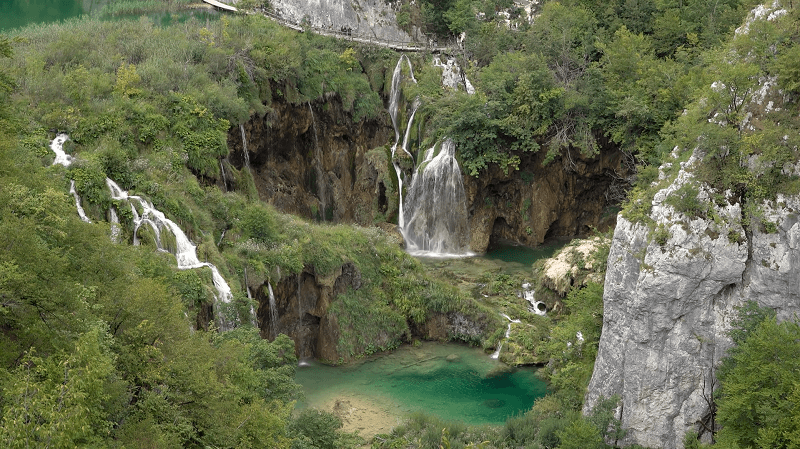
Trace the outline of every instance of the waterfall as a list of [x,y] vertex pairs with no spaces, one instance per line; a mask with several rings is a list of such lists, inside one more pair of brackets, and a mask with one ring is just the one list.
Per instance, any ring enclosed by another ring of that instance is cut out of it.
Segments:
[[249,153],[247,147],[247,143],[245,129],[243,124],[240,124],[240,128],[242,140],[243,148],[243,155],[245,167],[249,170],[250,168],[250,164]]
[[308,107],[311,114],[311,121],[314,135],[315,157],[315,167],[317,182],[317,193],[321,204],[319,213],[321,221],[325,221],[326,211],[326,195],[324,177],[323,163],[321,149],[318,142],[318,138],[314,115],[310,102],[308,102]]
[[[397,149],[400,145],[400,129],[397,122],[398,118],[401,92],[400,85],[403,77],[402,72],[402,67],[404,60],[408,67],[411,81],[416,84],[416,80],[413,73],[413,68],[409,60],[406,55],[402,55],[399,59],[393,72],[390,97],[389,111],[395,133],[395,143],[391,150],[392,163],[395,170],[398,182],[398,193],[399,197],[398,214],[398,226],[402,229],[405,224],[404,217],[403,194],[403,183],[401,170],[395,158]],[[413,111],[410,117],[401,149],[411,156],[408,152],[406,148],[409,133],[414,116],[419,105],[415,100]]]
[[277,337],[278,333],[277,328],[278,324],[277,321],[277,311],[276,302],[273,290],[270,282],[268,280],[268,284],[269,308],[271,331],[273,340]]
[[78,213],[81,220],[87,223],[91,223],[90,219],[86,215],[84,209],[82,208],[80,196],[78,194],[75,189],[75,181],[71,179],[70,184],[70,188],[69,193],[73,195]]
[[415,255],[454,257],[473,255],[466,250],[469,232],[467,205],[461,170],[455,156],[455,143],[450,139],[445,139],[438,154],[432,148],[427,151],[424,159],[412,173],[404,199],[402,172],[398,163],[398,148],[412,158],[407,148],[415,116],[420,105],[418,97],[411,106],[409,119],[402,135],[399,115],[404,64],[408,65],[410,81],[417,83],[408,56],[402,55],[398,61],[393,73],[390,95],[389,111],[395,132],[395,142],[391,153],[393,166],[397,175],[399,200],[398,211],[398,225],[405,239],[408,252]]
[[466,198],[461,171],[455,156],[455,145],[451,139],[444,139],[439,152],[434,158],[434,149],[427,150],[425,159],[420,165],[408,188],[405,205],[406,215],[406,224],[402,231],[410,254],[455,256],[472,254],[465,250],[465,241],[469,233]]
[[65,142],[69,139],[68,135],[64,133],[59,133],[55,138],[50,144],[50,148],[56,155],[55,159],[52,165],[62,165],[68,167],[73,161],[73,157],[66,154],[63,150],[63,146]]
[[115,208],[112,206],[109,211],[109,220],[111,228],[111,240],[115,243],[119,243],[120,238],[121,230],[119,223],[119,219]]
[[[178,267],[181,270],[207,267],[211,269],[213,283],[217,292],[215,299],[215,308],[218,314],[220,330],[227,330],[232,327],[222,312],[222,305],[229,303],[232,299],[232,292],[227,283],[213,264],[206,262],[200,262],[196,254],[196,246],[191,243],[188,238],[178,225],[168,218],[151,203],[141,197],[129,194],[118,186],[113,180],[106,178],[106,182],[111,192],[112,199],[120,201],[128,201],[131,205],[134,217],[134,244],[137,243],[136,232],[142,223],[148,223],[156,234],[156,238],[159,249],[163,250],[160,240],[160,231],[164,228],[168,229],[176,239],[176,248],[175,255]],[[142,215],[138,214],[133,202],[138,203],[142,210]]]
[[528,310],[531,312],[541,316],[546,316],[547,310],[546,304],[543,302],[535,300],[535,292],[533,289],[529,289],[530,284],[523,284],[523,289],[522,296],[529,304]]
[[[74,159],[72,156],[66,154],[63,150],[64,143],[70,138],[66,133],[60,133],[51,141],[50,148],[56,155],[55,159],[51,165],[61,165],[65,167],[69,167]],[[91,223],[91,220],[87,217],[81,204],[81,200],[75,188],[75,181],[71,179],[69,192],[74,198],[77,211],[81,220],[87,223]]]
[[[507,315],[501,312],[501,316],[505,317],[509,322],[507,329],[505,333],[504,340],[510,338],[511,327],[513,323],[521,323],[520,319],[512,319]],[[498,359],[503,345],[504,341],[501,341],[498,345],[496,350],[491,356],[492,359]]]
[[221,174],[223,182],[223,188],[226,193],[227,191],[227,181],[224,167],[223,162],[224,161],[220,160],[220,164]]

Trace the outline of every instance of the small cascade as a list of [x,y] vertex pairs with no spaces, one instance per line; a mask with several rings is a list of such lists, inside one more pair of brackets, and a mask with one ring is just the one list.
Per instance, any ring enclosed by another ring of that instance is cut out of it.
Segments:
[[74,159],[72,156],[66,154],[63,150],[63,146],[65,142],[69,139],[68,135],[64,133],[59,133],[55,138],[50,144],[50,148],[56,155],[55,159],[52,165],[62,165],[66,167],[70,166]]
[[224,165],[222,160],[220,160],[220,165],[221,175],[223,182],[223,189],[226,193],[227,191],[227,185],[228,185],[225,172]]
[[242,140],[243,148],[243,157],[245,166],[249,171],[250,165],[249,152],[247,147],[247,143],[245,129],[243,124],[240,124],[240,128]]
[[[517,323],[521,323],[520,319],[512,319],[507,315],[505,313],[501,313],[501,316],[505,317],[509,322],[507,329],[505,333],[504,340],[510,337],[511,328],[512,324]],[[504,341],[501,341],[498,345],[496,350],[491,356],[492,359],[498,359],[501,351],[502,347]]]
[[414,116],[419,105],[418,101],[414,102],[413,112],[410,117],[403,140],[403,145],[400,146],[401,133],[398,123],[399,108],[401,95],[400,85],[403,78],[402,67],[404,62],[407,64],[409,71],[411,81],[416,84],[416,80],[413,73],[413,68],[407,56],[403,54],[399,59],[394,70],[392,80],[390,95],[389,111],[396,137],[395,142],[391,152],[392,163],[395,170],[398,182],[398,193],[399,197],[398,216],[398,225],[401,229],[405,226],[404,218],[403,185],[402,172],[395,158],[398,146],[410,156],[407,149],[408,135],[409,135]]
[[75,184],[74,180],[71,180],[69,193],[73,195],[78,213],[81,220],[87,223],[91,223],[90,219],[86,215],[84,209],[82,208],[81,201],[80,197],[75,189]]
[[408,188],[405,203],[405,225],[402,230],[409,253],[423,255],[464,256],[473,255],[464,249],[469,233],[467,205],[461,170],[455,156],[455,145],[451,139],[445,139],[442,143],[439,153],[434,156],[434,150],[430,149]]
[[[149,224],[155,232],[158,248],[163,250],[160,240],[160,233],[162,229],[168,229],[176,239],[176,248],[175,255],[177,263],[179,269],[191,269],[203,267],[211,268],[213,283],[217,292],[216,299],[216,310],[221,311],[221,305],[229,303],[232,299],[232,292],[227,283],[213,264],[206,262],[200,262],[196,254],[196,246],[191,243],[188,238],[178,225],[168,218],[151,203],[141,197],[129,194],[118,186],[113,180],[106,178],[106,182],[111,192],[112,199],[120,201],[129,201],[134,215],[134,244],[137,243],[136,232],[143,222]],[[227,330],[233,327],[220,312],[218,316],[220,329]],[[142,210],[141,216],[137,211],[134,202],[138,203]]]
[[[64,143],[70,138],[66,133],[60,133],[51,141],[50,148],[56,155],[55,159],[51,165],[61,165],[65,167],[69,167],[74,159],[72,156],[66,154],[63,150]],[[81,200],[75,188],[75,184],[74,180],[71,180],[69,193],[74,196],[77,211],[81,220],[87,223],[92,223],[86,215],[84,210],[81,204]]]
[[547,312],[547,307],[545,303],[535,299],[535,292],[528,283],[522,285],[523,290],[521,296],[529,303],[528,310],[531,312],[541,316],[546,316]]
[[270,321],[272,337],[274,339],[278,336],[277,328],[277,316],[278,314],[276,304],[275,296],[270,282],[268,281],[267,287],[268,285],[269,307]]
[[118,215],[116,211],[116,208],[112,206],[109,211],[109,222],[111,226],[111,238],[112,242],[117,243],[120,241],[121,229],[119,224],[119,220]]
[[467,78],[463,70],[458,66],[457,62],[454,58],[450,58],[444,63],[438,55],[433,60],[433,65],[436,67],[442,68],[442,84],[447,87],[453,89],[462,89],[470,95],[475,93],[475,89],[471,83]]
[[315,157],[315,167],[317,182],[317,193],[321,204],[319,214],[321,221],[325,221],[326,213],[326,195],[323,165],[322,154],[320,146],[318,142],[318,138],[313,109],[309,101],[308,105],[311,116],[311,121],[314,135]]

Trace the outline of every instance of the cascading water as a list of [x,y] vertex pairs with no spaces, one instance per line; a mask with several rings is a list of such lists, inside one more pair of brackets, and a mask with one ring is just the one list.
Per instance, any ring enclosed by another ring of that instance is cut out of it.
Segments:
[[[216,300],[216,310],[218,310],[219,326],[221,330],[227,330],[233,327],[222,311],[222,304],[230,303],[232,299],[232,292],[227,283],[213,264],[206,262],[200,262],[196,254],[196,246],[191,243],[188,238],[178,225],[168,218],[148,201],[138,196],[130,195],[116,184],[113,180],[106,178],[106,182],[111,192],[112,199],[120,201],[128,201],[131,205],[134,217],[134,242],[136,242],[136,232],[143,222],[150,224],[156,234],[158,247],[162,250],[160,240],[160,230],[166,228],[172,233],[176,241],[176,248],[175,255],[179,270],[191,269],[203,267],[211,268],[213,283],[217,291]],[[133,202],[137,203],[143,212],[140,217]]]
[[319,214],[321,221],[325,221],[327,205],[322,155],[321,149],[318,142],[318,138],[313,109],[309,101],[308,106],[311,116],[311,122],[314,135],[315,159],[315,164],[317,191],[318,197],[320,201],[320,209]]
[[63,146],[65,142],[69,139],[68,135],[64,133],[59,133],[55,138],[50,144],[50,148],[56,155],[55,159],[52,165],[62,165],[67,167],[71,164],[73,160],[72,156],[66,154],[63,150]]
[[111,238],[112,242],[117,243],[120,241],[121,229],[119,224],[119,220],[118,215],[115,208],[112,206],[109,211],[109,220],[111,228]]
[[469,235],[468,214],[461,170],[455,156],[455,145],[451,139],[444,139],[438,154],[434,155],[433,149],[427,150],[425,159],[420,165],[407,190],[407,197],[405,201],[405,225],[402,230],[409,253],[424,255],[443,255],[448,256],[471,255],[465,250],[467,236]]
[[75,181],[71,179],[70,184],[70,188],[69,193],[73,195],[75,202],[77,211],[81,220],[87,223],[91,223],[90,219],[86,215],[84,209],[82,208],[80,196],[78,194],[75,188]]
[[245,129],[243,124],[240,124],[240,128],[242,140],[243,148],[243,157],[245,166],[249,171],[250,165],[249,152],[247,147],[247,143]]
[[276,338],[278,333],[277,330],[277,312],[276,301],[274,293],[270,282],[268,281],[267,287],[268,285],[269,308],[271,329],[272,339]]
[[[511,328],[512,324],[517,323],[521,323],[521,320],[517,319],[512,319],[507,315],[501,312],[501,316],[505,317],[509,322],[507,329],[505,333],[504,340],[510,337]],[[498,345],[496,351],[490,357],[494,359],[498,359],[503,345],[504,341],[501,341]]]
[[407,64],[409,71],[410,80],[416,84],[416,80],[413,73],[413,68],[409,60],[406,55],[402,55],[398,61],[394,70],[392,80],[390,95],[389,111],[396,137],[395,142],[391,152],[392,163],[395,170],[398,182],[398,193],[399,197],[398,214],[398,226],[402,229],[404,225],[403,186],[402,172],[396,160],[396,152],[399,146],[410,157],[406,147],[410,128],[415,114],[419,104],[415,101],[413,110],[406,131],[402,147],[400,145],[400,140],[401,136],[398,121],[399,108],[401,95],[401,82],[403,78],[402,70],[403,62]]
[[410,81],[416,83],[410,62],[404,54],[398,61],[393,74],[391,88],[389,110],[395,132],[396,141],[392,149],[392,162],[397,175],[399,195],[398,224],[406,242],[407,250],[414,255],[453,257],[473,255],[466,250],[469,232],[466,198],[460,167],[455,158],[455,145],[451,139],[445,139],[438,154],[434,154],[433,148],[426,152],[425,158],[413,172],[404,199],[402,171],[398,163],[397,148],[413,159],[408,149],[409,138],[416,113],[420,105],[418,99],[413,102],[408,122],[402,135],[399,123],[399,112],[403,74],[403,64],[407,64]]

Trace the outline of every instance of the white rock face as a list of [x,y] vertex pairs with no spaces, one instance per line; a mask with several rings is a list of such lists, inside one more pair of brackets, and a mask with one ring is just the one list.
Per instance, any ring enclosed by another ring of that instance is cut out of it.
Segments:
[[307,23],[313,26],[335,32],[339,32],[343,28],[348,28],[352,30],[352,35],[360,37],[373,37],[394,42],[411,42],[413,37],[398,28],[396,20],[396,14],[389,3],[382,0],[273,0],[271,4],[278,15],[285,20],[296,24]]
[[[609,256],[605,284],[603,329],[593,375],[586,395],[585,412],[590,411],[602,397],[621,396],[621,405],[617,411],[627,435],[620,445],[638,444],[650,447],[681,448],[684,435],[688,430],[701,431],[699,422],[709,410],[704,395],[709,395],[714,370],[731,344],[727,334],[737,306],[751,300],[776,310],[779,318],[790,318],[800,310],[800,198],[779,197],[775,205],[762,205],[767,220],[776,224],[777,232],[765,233],[758,222],[752,223],[750,235],[746,235],[741,223],[742,212],[739,204],[719,206],[710,200],[709,192],[700,188],[699,199],[708,203],[719,220],[686,217],[664,202],[668,195],[686,183],[696,183],[691,174],[683,168],[674,181],[654,196],[651,217],[671,234],[663,246],[652,240],[650,227],[619,217]],[[686,169],[693,163],[691,159],[682,164]]]

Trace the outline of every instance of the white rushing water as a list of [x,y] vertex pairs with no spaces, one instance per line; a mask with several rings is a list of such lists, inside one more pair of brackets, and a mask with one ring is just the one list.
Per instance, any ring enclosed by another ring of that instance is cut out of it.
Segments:
[[[449,138],[442,141],[438,154],[431,148],[425,153],[425,157],[412,172],[410,178],[405,180],[408,185],[404,196],[403,192],[404,178],[398,161],[401,157],[398,151],[406,153],[401,156],[413,159],[408,147],[413,122],[420,104],[418,97],[411,105],[408,122],[402,129],[399,122],[403,80],[407,79],[416,84],[410,60],[403,54],[397,63],[393,74],[390,95],[389,112],[391,116],[396,138],[391,155],[398,182],[399,197],[398,214],[398,225],[405,239],[407,251],[412,255],[430,257],[461,257],[475,255],[467,250],[469,231],[466,198],[460,167],[455,157],[455,144]],[[403,71],[404,66],[408,68],[406,77]]]
[[498,359],[503,345],[504,341],[510,337],[511,328],[512,324],[517,323],[521,323],[521,320],[517,319],[512,319],[504,313],[500,314],[509,321],[504,337],[503,341],[499,342],[496,350],[490,357],[494,359]]
[[317,190],[318,198],[320,202],[320,207],[319,216],[321,221],[325,221],[326,217],[327,197],[326,198],[325,180],[321,148],[318,141],[318,136],[313,109],[309,101],[308,106],[311,116],[311,121],[314,137],[314,153]]
[[270,315],[271,332],[273,340],[277,335],[277,312],[276,301],[274,293],[270,282],[268,280],[269,313]]
[[70,166],[73,161],[73,156],[68,155],[64,152],[63,147],[64,143],[69,139],[68,135],[64,133],[59,133],[55,138],[50,144],[50,148],[56,155],[55,159],[52,165],[62,165],[66,167]]
[[81,199],[77,192],[75,188],[75,181],[71,179],[70,184],[70,188],[69,193],[73,195],[75,202],[77,211],[81,220],[87,223],[91,223],[91,220],[87,217],[83,208],[81,204]]
[[[120,201],[126,201],[130,203],[134,219],[134,244],[138,244],[137,232],[141,225],[146,223],[151,226],[155,234],[158,248],[164,250],[160,238],[161,232],[166,229],[174,236],[176,243],[175,255],[178,266],[181,270],[207,267],[211,269],[213,283],[217,292],[215,297],[216,301],[215,307],[218,319],[218,324],[221,330],[231,329],[232,325],[222,312],[222,304],[229,303],[232,299],[232,293],[230,287],[213,264],[206,262],[201,262],[196,255],[196,248],[176,223],[169,219],[151,203],[143,198],[135,195],[130,195],[116,184],[113,180],[106,178],[106,182],[111,192],[112,199]],[[142,211],[140,216],[134,203],[138,204]]]
[[434,149],[429,149],[424,160],[420,165],[407,190],[407,197],[405,201],[405,225],[402,230],[409,253],[416,255],[453,257],[474,255],[465,249],[469,232],[468,213],[462,173],[455,157],[455,145],[452,140],[446,139],[442,142],[439,152],[434,157]]
[[245,166],[249,171],[250,165],[249,152],[247,147],[247,143],[245,129],[243,124],[240,124],[240,128],[242,140],[243,148],[243,158]]
[[395,170],[398,182],[398,193],[399,197],[398,212],[398,226],[402,229],[404,225],[403,184],[402,171],[396,161],[396,153],[399,148],[411,157],[406,148],[409,133],[418,104],[417,101],[408,123],[402,147],[400,144],[401,140],[400,128],[398,122],[399,109],[401,96],[402,92],[401,87],[401,83],[404,77],[402,72],[403,62],[407,65],[411,82],[416,84],[416,80],[413,73],[413,68],[409,60],[406,55],[402,55],[399,59],[393,73],[390,95],[389,113],[392,121],[396,139],[391,152],[392,163]]

